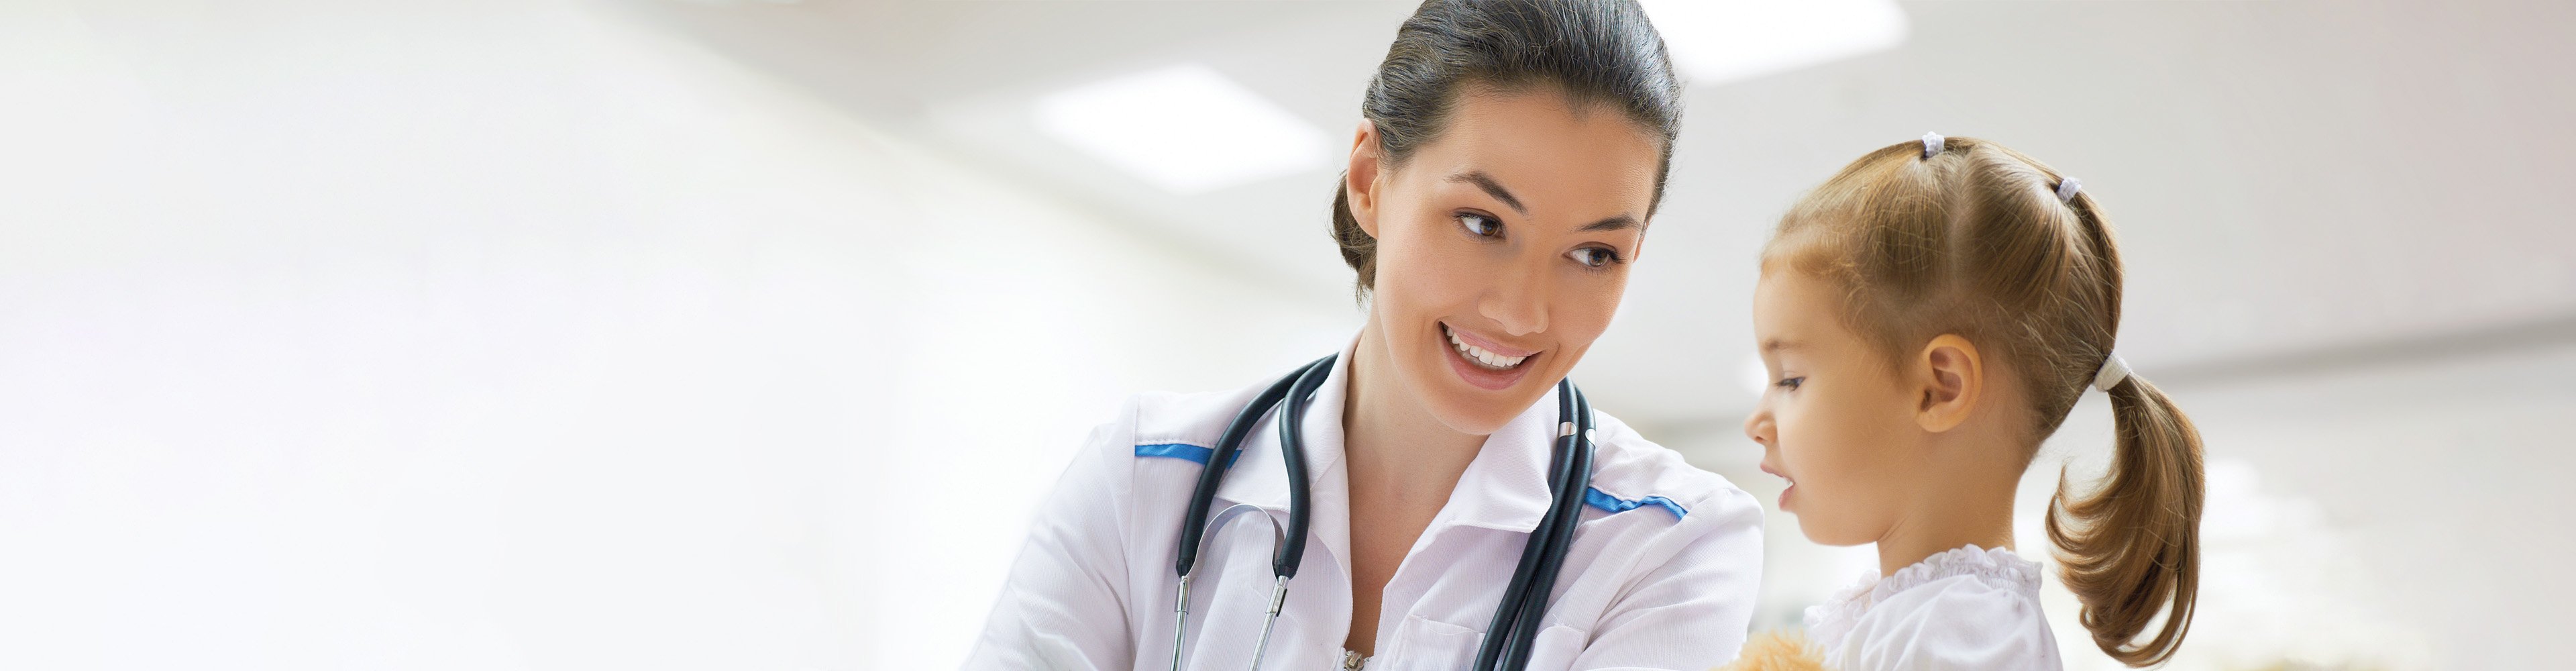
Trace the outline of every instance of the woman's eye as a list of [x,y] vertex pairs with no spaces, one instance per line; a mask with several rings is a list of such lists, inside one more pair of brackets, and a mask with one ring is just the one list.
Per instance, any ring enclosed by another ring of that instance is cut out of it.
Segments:
[[1494,237],[1500,233],[1500,223],[1497,219],[1485,215],[1468,213],[1458,215],[1457,219],[1468,232],[1479,237]]
[[1575,250],[1569,254],[1573,259],[1588,267],[1597,268],[1605,266],[1620,260],[1615,251],[1606,248],[1596,247],[1588,247]]
[[1774,385],[1782,388],[1793,391],[1797,390],[1803,383],[1804,377],[1795,377],[1780,380]]

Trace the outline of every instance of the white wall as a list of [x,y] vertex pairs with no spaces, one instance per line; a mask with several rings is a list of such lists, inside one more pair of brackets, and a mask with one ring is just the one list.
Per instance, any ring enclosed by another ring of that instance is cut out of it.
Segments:
[[1029,508],[1086,430],[1132,390],[1242,385],[1339,345],[1356,319],[1341,297],[1292,296],[1242,283],[1171,248],[892,142],[793,91],[585,3],[411,2],[0,4],[0,279],[0,668],[618,668],[835,669],[944,667],[960,658],[1007,565]]

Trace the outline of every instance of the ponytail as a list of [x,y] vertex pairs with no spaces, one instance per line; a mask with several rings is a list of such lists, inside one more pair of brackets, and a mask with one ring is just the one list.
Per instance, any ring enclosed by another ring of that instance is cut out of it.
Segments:
[[[2188,632],[2196,603],[2199,522],[2204,498],[2202,439],[2192,423],[2159,388],[2132,375],[2108,389],[2118,434],[2112,467],[2099,491],[2080,497],[2070,495],[2063,482],[2053,498],[2045,529],[2058,550],[2063,580],[2084,605],[2080,619],[2101,651],[2132,667],[2146,667],[2167,662]],[[2161,627],[2145,642],[2134,641],[2171,602]]]

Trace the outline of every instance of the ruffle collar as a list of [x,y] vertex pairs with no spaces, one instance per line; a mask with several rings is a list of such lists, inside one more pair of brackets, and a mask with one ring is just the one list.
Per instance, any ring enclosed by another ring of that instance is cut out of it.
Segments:
[[1836,649],[1874,605],[1882,603],[1907,590],[1934,582],[1960,576],[1969,576],[1994,587],[2012,590],[2037,600],[2042,574],[2040,565],[2002,548],[1984,548],[1968,545],[1935,554],[1883,578],[1873,569],[1820,604],[1806,610],[1804,618],[1809,637],[1828,650]]

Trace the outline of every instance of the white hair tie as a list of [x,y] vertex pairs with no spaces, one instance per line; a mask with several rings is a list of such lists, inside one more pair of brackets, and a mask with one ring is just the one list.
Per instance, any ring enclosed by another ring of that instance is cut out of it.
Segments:
[[2056,189],[2055,194],[2062,201],[2071,202],[2072,198],[2081,192],[2081,181],[2073,177],[2064,177]]
[[2107,355],[2092,383],[2093,388],[2108,393],[2132,374],[2124,361],[2115,353]]
[[1923,150],[1922,157],[1927,160],[1942,152],[1945,147],[1945,138],[1936,132],[1927,132],[1921,139]]

